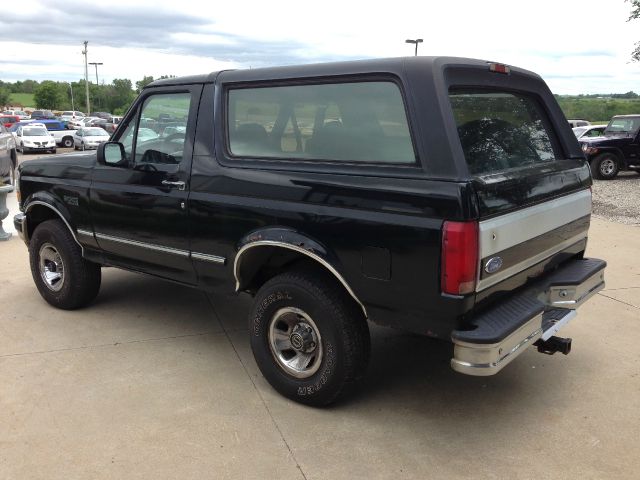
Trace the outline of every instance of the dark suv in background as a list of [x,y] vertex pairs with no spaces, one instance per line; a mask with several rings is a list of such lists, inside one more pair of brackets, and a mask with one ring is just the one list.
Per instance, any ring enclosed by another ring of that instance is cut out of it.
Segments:
[[614,116],[606,127],[603,137],[580,138],[580,144],[591,166],[592,173],[595,178],[608,180],[614,178],[622,170],[632,170],[640,173],[640,114]]
[[55,120],[56,116],[49,110],[36,110],[31,113],[31,119],[34,120],[43,120],[48,119]]

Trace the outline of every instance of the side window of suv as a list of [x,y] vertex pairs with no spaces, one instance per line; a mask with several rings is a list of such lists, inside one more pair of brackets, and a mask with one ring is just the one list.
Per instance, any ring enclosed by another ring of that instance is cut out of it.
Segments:
[[179,164],[183,158],[191,99],[191,93],[152,94],[144,102],[136,118],[131,120],[119,138],[119,142],[123,144],[126,158],[130,163],[133,159],[136,165],[153,164]]
[[227,129],[229,150],[232,156],[243,157],[360,163],[415,164],[416,158],[404,104],[400,89],[394,82],[388,81],[352,82],[229,89],[227,97],[228,120]]

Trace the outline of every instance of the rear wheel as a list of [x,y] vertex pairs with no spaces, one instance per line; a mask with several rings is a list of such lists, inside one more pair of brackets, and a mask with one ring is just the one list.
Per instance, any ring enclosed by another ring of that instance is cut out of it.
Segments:
[[69,148],[75,145],[74,144],[73,138],[69,137],[64,137],[62,140],[62,146],[66,148]]
[[300,270],[281,274],[266,282],[258,292],[250,317],[251,346],[257,363],[266,380],[282,395],[303,404],[318,406],[330,404],[346,392],[364,373],[369,358],[370,342],[368,328],[362,311],[335,281],[322,272]]
[[591,162],[591,168],[593,176],[598,179],[608,180],[614,178],[617,174],[619,169],[618,162],[618,158],[614,154],[608,153],[604,153],[594,158]]
[[99,291],[101,280],[101,270],[99,265],[83,259],[81,249],[66,226],[59,220],[47,220],[37,226],[29,243],[30,265],[33,279],[41,295],[47,302],[56,307],[69,310],[79,308],[88,304],[96,297]]

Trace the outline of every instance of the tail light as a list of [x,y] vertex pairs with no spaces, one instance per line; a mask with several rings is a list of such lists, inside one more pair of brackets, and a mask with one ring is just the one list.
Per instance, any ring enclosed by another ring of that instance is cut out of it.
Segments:
[[463,295],[475,291],[477,271],[479,242],[478,237],[478,222],[461,222],[445,221],[443,227],[441,259],[441,288],[443,293],[455,295]]

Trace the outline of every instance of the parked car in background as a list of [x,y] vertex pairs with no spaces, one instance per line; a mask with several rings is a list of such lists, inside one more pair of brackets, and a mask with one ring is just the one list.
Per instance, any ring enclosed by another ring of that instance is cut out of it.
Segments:
[[602,124],[600,125],[592,125],[579,127],[575,127],[572,129],[578,140],[583,137],[587,138],[592,137],[598,137],[603,135],[607,125]]
[[620,170],[631,170],[640,173],[640,114],[635,115],[624,115],[614,116],[606,127],[603,136],[591,138],[581,137],[580,142],[582,149],[588,160],[594,177],[606,180],[616,177]]
[[30,118],[33,120],[49,119],[53,119],[53,120],[57,119],[55,115],[49,110],[34,110],[31,114]]
[[30,118],[29,114],[21,110],[7,110],[1,113],[4,115],[16,116],[21,120],[26,120]]
[[111,113],[105,112],[95,112],[91,113],[91,116],[96,117],[98,117],[106,120],[110,119],[113,115]]
[[117,128],[118,125],[122,119],[122,117],[120,116],[112,116],[107,122],[103,128],[110,134],[114,133]]
[[24,153],[32,151],[47,151],[52,153],[56,153],[56,141],[43,124],[32,124],[31,125],[19,126],[16,132],[16,148],[19,152]]
[[0,115],[0,124],[4,125],[6,128],[10,128],[13,124],[20,122],[20,121],[19,117],[11,115]]
[[87,124],[93,120],[97,119],[100,117],[86,116],[81,118],[77,118],[68,122],[68,128],[79,129],[77,128],[82,128],[89,125]]
[[77,130],[74,136],[74,148],[79,150],[96,149],[101,144],[109,140],[110,135],[102,128],[94,127],[85,127]]
[[63,121],[59,120],[39,120],[37,125],[44,125],[54,138],[57,146],[61,146],[67,148],[71,148],[74,144],[73,137],[75,133],[75,130],[71,130],[66,127]]
[[590,122],[586,120],[582,119],[568,119],[568,122],[572,128],[586,126],[590,125]]
[[85,127],[95,127],[104,128],[108,122],[107,119],[101,118],[95,118],[85,123]]
[[85,117],[84,113],[79,111],[63,111],[61,115],[60,116],[60,120],[67,123],[73,120],[83,118]]
[[4,125],[0,125],[0,184],[9,184],[13,185],[15,182],[15,169],[17,165],[16,144],[13,136]]

